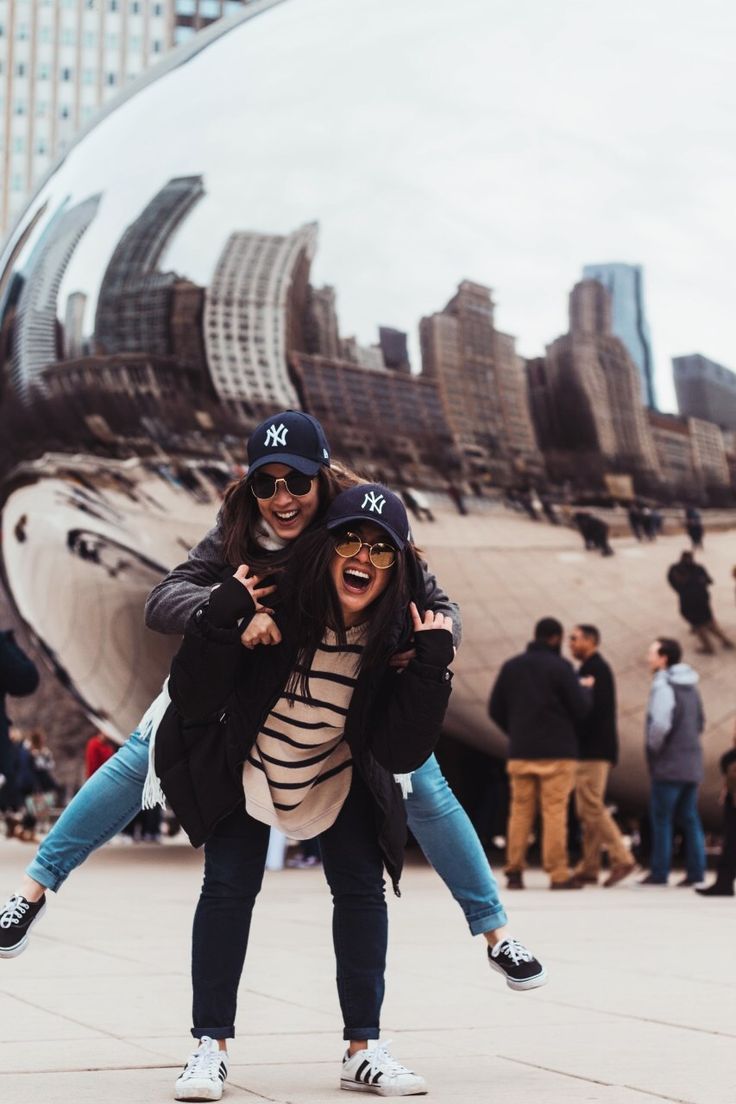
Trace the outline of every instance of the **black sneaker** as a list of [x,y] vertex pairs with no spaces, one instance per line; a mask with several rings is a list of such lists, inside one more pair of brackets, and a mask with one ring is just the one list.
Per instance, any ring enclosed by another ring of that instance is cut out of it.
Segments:
[[508,987],[514,990],[521,991],[543,986],[547,980],[547,971],[526,947],[514,938],[507,937],[494,947],[488,947],[488,959],[490,967],[505,975]]
[[36,922],[44,914],[46,905],[44,894],[38,902],[30,902],[23,896],[15,895],[10,898],[0,913],[0,958],[12,958],[18,956],[25,950],[31,929]]

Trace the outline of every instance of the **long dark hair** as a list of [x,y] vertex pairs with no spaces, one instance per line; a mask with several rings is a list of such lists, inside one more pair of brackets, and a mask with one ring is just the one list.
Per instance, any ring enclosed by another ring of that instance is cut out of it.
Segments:
[[[279,598],[288,612],[289,628],[299,647],[296,665],[287,687],[290,692],[309,697],[308,676],[316,651],[328,627],[335,632],[337,643],[344,646],[347,641],[347,632],[340,605],[330,572],[330,566],[335,553],[335,534],[321,527],[305,533],[296,541],[284,575],[279,584]],[[403,631],[408,625],[408,603],[414,599],[422,612],[424,597],[423,576],[417,551],[411,543],[402,550],[397,550],[396,561],[391,568],[387,587],[368,609],[367,631],[357,671],[381,669],[385,665],[401,640]]]
[[[225,494],[219,517],[219,523],[223,531],[223,549],[226,562],[234,568],[245,562],[255,574],[281,569],[289,559],[290,549],[288,545],[283,549],[271,551],[264,548],[262,531],[263,519],[258,506],[258,501],[252,493],[248,476],[230,485]],[[319,524],[333,499],[344,490],[360,481],[358,476],[344,464],[334,462],[330,468],[321,467],[317,475],[319,500],[317,512],[311,524]]]

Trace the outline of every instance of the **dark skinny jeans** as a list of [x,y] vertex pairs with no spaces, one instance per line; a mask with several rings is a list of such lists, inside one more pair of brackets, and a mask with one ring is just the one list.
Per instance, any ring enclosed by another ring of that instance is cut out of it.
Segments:
[[[333,896],[333,940],[337,966],[337,989],[343,1017],[345,1040],[378,1039],[383,995],[388,926],[384,889],[382,856],[377,841],[374,804],[364,782],[354,769],[351,790],[333,826],[319,836],[324,872]],[[192,957],[193,1005],[193,1037],[233,1038],[238,989],[246,954],[253,907],[262,883],[270,828],[246,814],[244,805],[221,821],[205,846],[204,880],[194,919]]]

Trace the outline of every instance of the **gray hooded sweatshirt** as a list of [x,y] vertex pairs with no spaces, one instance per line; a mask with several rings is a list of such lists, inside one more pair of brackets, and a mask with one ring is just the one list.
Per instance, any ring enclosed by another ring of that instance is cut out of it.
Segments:
[[700,677],[688,664],[678,663],[655,674],[650,691],[646,723],[646,753],[651,776],[654,781],[698,783],[703,779],[703,757],[701,739],[705,721],[701,696],[697,686]]

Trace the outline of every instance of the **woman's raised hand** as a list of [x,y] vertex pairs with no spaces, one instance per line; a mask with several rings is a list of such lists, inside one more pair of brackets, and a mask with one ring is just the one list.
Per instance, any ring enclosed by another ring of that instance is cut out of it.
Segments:
[[409,606],[414,632],[437,629],[443,629],[452,633],[453,625],[452,619],[448,615],[430,610],[425,611],[423,620],[415,603],[411,602]]
[[273,618],[266,611],[256,613],[250,621],[241,635],[241,643],[247,648],[252,649],[258,645],[275,645],[281,642],[281,634]]
[[250,568],[245,564],[241,564],[234,574],[234,578],[236,579],[249,591],[258,612],[263,611],[268,609],[262,603],[262,599],[275,592],[277,586],[273,585],[264,587],[260,585],[264,576],[254,575],[249,575]]

